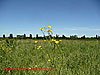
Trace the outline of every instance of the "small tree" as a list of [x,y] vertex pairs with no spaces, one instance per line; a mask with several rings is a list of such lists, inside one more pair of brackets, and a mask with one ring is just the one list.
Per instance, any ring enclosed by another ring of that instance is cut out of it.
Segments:
[[3,38],[5,38],[5,34],[3,34]]
[[31,33],[29,38],[32,39],[32,35]]
[[80,38],[85,39],[85,35]]
[[65,39],[66,38],[65,35],[62,35],[62,38]]
[[56,39],[58,39],[58,35],[56,33]]
[[38,34],[36,34],[36,38],[38,39]]
[[96,39],[98,39],[98,35],[96,35]]
[[13,38],[13,34],[10,34],[9,38],[12,39]]
[[100,36],[98,36],[98,39],[100,39]]
[[77,35],[73,35],[69,37],[72,39],[77,39],[78,38]]
[[26,34],[24,34],[24,39],[26,39]]

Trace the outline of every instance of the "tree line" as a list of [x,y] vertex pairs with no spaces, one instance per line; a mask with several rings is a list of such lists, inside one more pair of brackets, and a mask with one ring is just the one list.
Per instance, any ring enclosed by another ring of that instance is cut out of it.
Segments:
[[86,37],[85,35],[81,37],[79,37],[76,35],[72,35],[69,37],[65,37],[67,36],[63,35],[60,37],[60,36],[56,34],[56,36],[50,36],[52,35],[41,37],[40,35],[39,37],[37,33],[36,36],[37,37],[32,37],[32,34],[29,35],[29,37],[26,37],[26,34],[20,35],[15,36],[17,37],[13,37],[13,34],[10,34],[9,37],[6,37],[4,33],[3,35],[4,36],[0,38],[6,39],[4,38],[15,39],[44,39],[49,38],[47,39],[51,38],[52,40],[52,38],[57,39],[100,39],[100,36],[96,35],[95,37]]

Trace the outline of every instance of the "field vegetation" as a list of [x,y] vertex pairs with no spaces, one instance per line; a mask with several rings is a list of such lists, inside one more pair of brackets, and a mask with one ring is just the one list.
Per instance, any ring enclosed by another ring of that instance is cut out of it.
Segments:
[[[16,39],[8,39],[0,40],[0,75],[100,75],[100,41],[98,40],[66,40],[54,39],[50,37],[49,38],[49,39],[46,38],[42,40],[24,39],[14,40]],[[10,71],[12,70],[6,71],[3,69],[6,68],[27,68],[25,71],[21,70],[16,70]],[[33,68],[53,68],[51,71],[49,70],[42,71],[38,70],[30,70]],[[52,29],[47,29],[49,30],[46,30],[49,36],[53,34]],[[45,37],[45,35],[44,30],[46,29],[44,25],[44,28],[40,28],[40,29]],[[50,24],[48,27],[51,28]]]
[[[38,41],[37,45],[41,46],[41,48],[39,49],[34,48],[36,44],[35,44],[35,40],[9,40],[9,46],[5,39],[0,42],[0,75],[12,75],[10,74],[16,75],[14,74],[19,75],[26,74],[33,75],[31,74],[40,75],[74,75],[99,75],[100,73],[100,46],[98,40],[97,41],[93,40],[89,41],[81,40],[62,40],[60,44],[59,43],[59,48],[57,45],[55,48],[49,44],[48,42],[44,42],[43,40],[36,40]],[[34,70],[26,71],[5,71],[2,69],[7,68],[20,68],[18,67],[23,68],[31,68],[38,67],[45,68],[50,67],[54,69],[54,71],[39,71],[41,70],[33,71]]]

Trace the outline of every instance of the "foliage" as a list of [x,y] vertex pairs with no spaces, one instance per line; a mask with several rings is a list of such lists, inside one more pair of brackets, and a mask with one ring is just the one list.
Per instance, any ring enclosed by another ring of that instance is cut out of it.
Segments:
[[69,37],[72,39],[77,39],[78,38],[77,35],[73,35]]
[[[67,75],[99,75],[100,73],[100,45],[98,39],[97,41],[93,40],[89,41],[83,40],[63,40],[60,44],[61,47],[53,49],[52,48],[54,47],[50,47],[50,44],[41,40],[37,40],[39,43],[36,44],[41,45],[42,43],[42,49],[33,49],[34,44],[35,46],[34,40],[14,40],[10,39],[12,40],[2,40],[0,43],[0,75],[18,75],[18,74],[21,75],[25,74],[28,75],[28,74],[33,75],[33,74],[38,75]],[[39,68],[40,67],[42,68],[51,67],[55,70],[53,71],[32,71],[34,70],[26,71],[5,71],[2,69],[7,68],[34,68],[35,66]],[[11,42],[12,41],[14,42]]]
[[[18,40],[14,39],[10,39],[6,38],[5,40],[0,40],[0,75],[36,75],[100,75],[100,41],[98,40],[62,40],[51,38],[51,37],[53,33],[52,27],[49,24],[47,29],[45,25],[44,28],[40,28],[40,29],[45,37],[45,33],[47,33],[49,37],[50,38],[46,38],[46,37],[42,40],[38,40],[26,39],[28,40],[22,39]],[[17,71],[4,71],[4,68],[28,68],[24,71],[21,70]],[[36,70],[38,71],[28,70],[32,68],[53,68],[53,70],[49,71],[44,71]],[[77,39],[77,35],[73,35],[75,36],[71,36],[72,39]],[[24,33],[24,38],[26,38],[26,36]],[[38,38],[38,35],[37,36]]]

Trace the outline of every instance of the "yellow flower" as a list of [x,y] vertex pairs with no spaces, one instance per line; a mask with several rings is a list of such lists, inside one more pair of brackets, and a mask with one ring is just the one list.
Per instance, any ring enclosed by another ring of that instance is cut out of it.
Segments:
[[53,41],[54,41],[54,39],[50,40]]
[[52,29],[50,29],[50,32],[52,32]]
[[57,46],[60,47],[60,45]]
[[34,66],[37,67],[37,65]]
[[48,25],[49,28],[52,28],[50,27],[52,26]]
[[49,62],[52,60],[48,59]]
[[41,48],[42,50],[42,46],[38,46],[37,50],[38,49],[40,49]]
[[46,42],[46,40],[43,41]]
[[58,42],[60,41],[55,41],[56,44],[60,43]]
[[50,40],[53,41],[57,41],[54,39]]
[[38,41],[35,41],[36,44]]
[[47,30],[48,33],[50,30]]
[[28,69],[31,70],[31,68]]
[[42,28],[40,28],[40,30],[45,30]]
[[42,46],[39,46],[40,49]]
[[54,41],[56,41],[55,39]]
[[61,42],[63,40],[58,40]]
[[46,27],[45,24],[44,27]]

